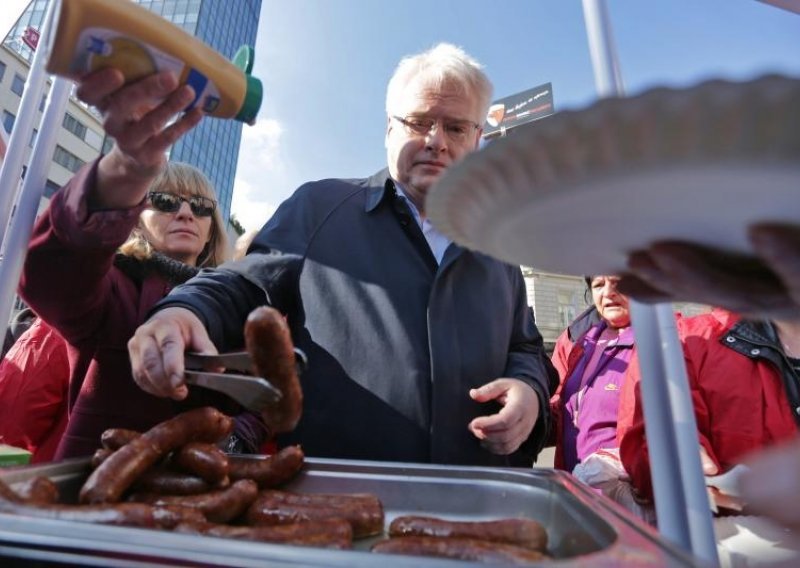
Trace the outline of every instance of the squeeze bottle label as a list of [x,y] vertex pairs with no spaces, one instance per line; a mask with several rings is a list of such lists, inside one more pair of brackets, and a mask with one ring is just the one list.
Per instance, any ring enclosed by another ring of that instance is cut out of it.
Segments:
[[115,30],[93,27],[81,31],[78,41],[78,48],[71,63],[70,72],[81,75],[107,67],[117,68],[123,73],[126,83],[138,80],[159,71],[171,71],[176,74],[181,84],[185,83],[192,87],[195,93],[195,98],[184,110],[190,110],[198,106],[206,113],[212,113],[220,104],[220,94],[213,82],[199,70],[189,67],[181,60],[150,45],[144,44],[132,38],[121,35]]

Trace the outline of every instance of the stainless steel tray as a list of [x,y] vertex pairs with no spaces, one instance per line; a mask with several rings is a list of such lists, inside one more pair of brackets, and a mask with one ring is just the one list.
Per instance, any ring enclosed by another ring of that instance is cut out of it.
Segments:
[[[595,566],[694,566],[692,559],[612,502],[579,483],[565,473],[549,469],[511,469],[425,465],[401,463],[308,459],[305,470],[287,487],[291,490],[310,492],[369,492],[378,495],[385,506],[387,527],[394,517],[405,514],[429,514],[455,520],[484,520],[507,517],[526,517],[541,521],[549,533],[549,551],[556,559],[541,564],[558,566],[577,563]],[[399,567],[476,565],[443,559],[365,553],[378,538],[356,541],[354,551],[338,551],[268,544],[133,528],[104,526],[29,518],[0,513],[0,565],[7,565],[8,559],[104,566],[288,566]],[[87,460],[75,460],[49,465],[20,467],[0,470],[0,478],[11,483],[46,474],[60,486],[63,502],[73,500],[89,471]]]

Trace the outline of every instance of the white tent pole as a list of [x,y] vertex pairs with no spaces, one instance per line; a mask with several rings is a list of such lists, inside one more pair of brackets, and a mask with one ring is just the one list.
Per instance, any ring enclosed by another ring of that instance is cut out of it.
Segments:
[[[44,49],[37,49],[34,55],[24,88],[19,110],[11,134],[5,159],[0,170],[0,232],[0,245],[4,239],[21,175],[24,157],[31,136],[36,113],[40,102],[46,78],[45,66],[47,54]],[[44,18],[44,28],[40,38],[40,45],[45,45],[43,40],[46,38],[57,2],[51,0]],[[0,294],[13,293],[0,287]]]
[[[652,306],[631,302],[633,325],[642,371],[641,386],[648,443],[659,524],[662,534],[699,558],[717,565],[718,559],[711,515],[699,455],[697,430],[682,351],[670,303]],[[625,96],[605,0],[582,0],[597,90],[601,97]]]
[[10,221],[2,244],[3,260],[0,264],[0,322],[8,322],[13,306],[14,295],[20,276],[37,211],[47,180],[47,175],[58,133],[72,86],[70,81],[58,78],[53,82],[29,165],[13,215]]

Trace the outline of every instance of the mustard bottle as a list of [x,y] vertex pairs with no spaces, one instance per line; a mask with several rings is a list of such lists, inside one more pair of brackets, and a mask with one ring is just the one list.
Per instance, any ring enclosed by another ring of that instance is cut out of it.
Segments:
[[177,75],[181,84],[188,83],[195,90],[196,98],[185,110],[199,106],[209,115],[224,118],[231,118],[253,124],[261,104],[263,90],[260,80],[250,75],[253,61],[253,49],[244,45],[231,62],[200,40],[143,7],[128,0],[58,0],[54,16],[57,26],[47,45],[48,55],[47,72],[76,80],[90,72],[106,67],[115,67],[124,73],[126,83],[135,81],[158,71],[171,70]]

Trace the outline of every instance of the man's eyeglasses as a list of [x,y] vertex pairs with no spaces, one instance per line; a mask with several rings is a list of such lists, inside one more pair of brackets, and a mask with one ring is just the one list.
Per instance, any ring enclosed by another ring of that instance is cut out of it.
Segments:
[[160,212],[173,213],[179,210],[183,202],[188,202],[192,213],[198,217],[207,217],[212,215],[216,206],[215,200],[200,196],[193,196],[187,197],[165,192],[157,192],[153,191],[148,193],[148,200],[152,208]]
[[393,114],[392,118],[398,121],[404,126],[407,133],[412,136],[426,136],[431,132],[435,125],[439,124],[441,129],[449,140],[455,143],[460,143],[466,141],[472,133],[480,128],[480,125],[468,120],[443,120],[411,115],[404,117],[400,117]]

